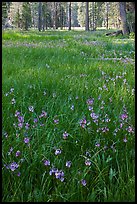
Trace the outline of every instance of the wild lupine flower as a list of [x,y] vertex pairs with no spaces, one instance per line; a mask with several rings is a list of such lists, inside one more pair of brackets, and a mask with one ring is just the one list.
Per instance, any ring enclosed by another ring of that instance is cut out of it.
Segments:
[[86,180],[82,179],[81,182],[82,185],[85,186],[86,186],[87,183]]
[[23,126],[23,123],[19,123],[18,126],[20,128],[24,127]]
[[10,149],[8,153],[9,156],[13,150],[13,147],[10,147]]
[[74,105],[72,105],[70,109],[73,110],[74,110]]
[[15,118],[16,117],[20,115],[20,112],[16,110],[15,114]]
[[61,180],[62,183],[64,180],[64,172],[61,170],[57,170],[55,173],[55,177],[60,180]]
[[123,140],[126,144],[127,140],[125,137]]
[[44,126],[44,124],[42,123],[40,123],[40,126]]
[[18,178],[21,174],[19,171],[17,174]]
[[128,132],[130,133],[134,133],[134,131],[132,127],[130,125],[127,129]]
[[120,123],[120,128],[124,127],[123,126],[123,123]]
[[89,99],[85,102],[89,105],[92,105],[94,101],[94,97],[93,99]]
[[18,150],[16,153],[16,157],[20,156],[21,152]]
[[29,143],[29,138],[24,138],[24,142],[25,144]]
[[33,123],[35,123],[39,122],[38,121],[37,117],[36,119],[35,117],[33,121],[35,122]]
[[100,143],[96,143],[95,145],[96,147],[100,147]]
[[54,168],[50,169],[49,174],[51,175],[58,171],[58,169],[53,167]]
[[17,170],[16,169],[20,166],[15,162],[14,162],[9,165],[9,169],[11,169],[11,171]]
[[81,120],[80,121],[80,125],[83,129],[84,127],[85,129],[86,125],[87,122],[85,118]]
[[128,115],[124,113],[125,114],[121,114],[121,116],[120,116],[122,120],[126,120],[124,119],[128,118]]
[[44,165],[46,166],[50,166],[50,161],[48,160],[44,160]]
[[66,167],[70,168],[72,163],[70,162],[72,161],[67,161],[66,163]]
[[17,103],[15,102],[17,101],[13,98],[11,102],[13,104]]
[[66,139],[67,139],[67,138],[69,134],[65,131],[63,134],[63,138]]
[[26,123],[25,126],[26,130],[29,129],[30,124],[28,123]]
[[91,164],[91,162],[88,158],[85,162],[86,167],[87,166],[90,166]]
[[34,112],[34,107],[33,106],[29,106],[28,108],[30,112]]
[[61,153],[62,151],[60,149],[56,149],[55,154],[56,155],[62,154]]
[[103,88],[108,91],[108,89],[106,85],[103,85]]
[[110,122],[112,120],[110,118],[106,118],[105,121],[106,122]]
[[18,120],[21,124],[22,123],[24,122],[24,117],[22,116],[18,116]]
[[93,111],[90,115],[92,118],[93,119],[97,119],[98,118],[98,114],[97,116]]
[[59,119],[54,119],[54,123],[57,124],[59,123]]
[[92,106],[88,106],[88,110],[90,111],[94,109],[93,108]]
[[47,115],[47,112],[43,111],[42,110],[41,116],[40,114],[39,118],[45,117],[46,119]]
[[109,130],[109,128],[105,127],[103,127],[102,130],[102,132],[108,132]]
[[88,158],[88,156],[91,157],[91,155],[87,150],[86,153],[85,153]]

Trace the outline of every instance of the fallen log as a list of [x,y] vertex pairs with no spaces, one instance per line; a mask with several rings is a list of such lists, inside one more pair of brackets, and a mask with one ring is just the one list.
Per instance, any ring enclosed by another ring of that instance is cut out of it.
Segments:
[[107,33],[106,32],[106,36],[119,36],[117,35],[122,34],[123,36],[123,34],[122,30],[118,30],[118,31]]

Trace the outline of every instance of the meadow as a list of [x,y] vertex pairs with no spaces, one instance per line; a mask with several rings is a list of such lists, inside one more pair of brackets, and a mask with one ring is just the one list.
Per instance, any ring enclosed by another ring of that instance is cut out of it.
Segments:
[[109,37],[105,35],[105,31],[88,32],[84,31],[47,31],[43,32],[31,31],[9,31],[2,32],[2,202],[92,202],[135,201],[135,86],[135,43],[134,39],[127,36]]

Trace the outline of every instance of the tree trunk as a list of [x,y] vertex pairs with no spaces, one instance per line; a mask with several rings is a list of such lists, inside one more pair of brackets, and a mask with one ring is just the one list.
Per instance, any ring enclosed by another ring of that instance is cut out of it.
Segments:
[[68,30],[71,30],[71,2],[69,2],[68,15]]
[[129,34],[129,31],[127,23],[126,10],[126,2],[119,2],[119,7],[121,22],[123,34]]
[[106,29],[108,29],[108,2],[106,2]]
[[92,2],[92,26],[93,32],[95,29],[95,15],[94,2]]
[[88,31],[89,31],[89,2],[86,2],[86,9],[85,22],[85,30]]
[[41,31],[42,27],[42,2],[39,2],[38,13],[38,30]]

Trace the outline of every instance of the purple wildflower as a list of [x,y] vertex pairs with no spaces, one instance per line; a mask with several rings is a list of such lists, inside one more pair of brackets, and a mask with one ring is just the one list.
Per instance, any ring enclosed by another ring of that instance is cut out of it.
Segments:
[[73,110],[74,110],[74,105],[72,105],[70,109]]
[[109,130],[109,128],[105,127],[103,127],[102,130],[102,132],[108,132]]
[[50,166],[50,161],[48,160],[44,160],[44,165],[46,166]]
[[87,154],[85,155],[91,157],[91,155],[87,150],[85,154]]
[[46,119],[47,115],[47,112],[43,111],[42,110],[41,116],[40,114],[39,118],[45,117]]
[[95,145],[96,147],[100,147],[100,143],[96,143]]
[[54,168],[50,169],[49,174],[51,175],[59,170],[53,167]]
[[120,123],[120,128],[124,127],[123,126],[123,123]]
[[87,183],[86,180],[82,179],[81,182],[82,185],[85,186],[86,186]]
[[15,114],[15,118],[16,117],[20,115],[20,112],[16,110]]
[[61,170],[57,170],[55,173],[55,177],[60,180],[61,180],[62,183],[64,180],[64,172]]
[[34,107],[33,106],[29,106],[28,108],[30,112],[34,112]]
[[38,121],[37,117],[36,119],[35,117],[33,121],[35,122],[33,123],[35,123],[39,122]]
[[8,153],[9,156],[13,150],[13,147],[11,147]]
[[11,170],[12,171],[16,170],[19,166],[16,162],[14,162],[10,164],[9,167]]
[[98,117],[93,111],[90,115],[92,118],[93,119],[97,119]]
[[66,163],[66,167],[70,168],[72,163],[70,162],[72,161],[67,161]]
[[69,134],[65,131],[63,134],[63,138],[66,139],[67,139],[67,138]]
[[30,125],[31,124],[27,123],[25,125],[26,130],[28,130]]
[[80,125],[83,129],[84,128],[86,127],[86,123],[87,123],[86,119],[82,119],[81,121],[80,119]]
[[89,99],[85,102],[89,105],[92,105],[94,101],[94,97],[93,99]]
[[24,117],[22,116],[18,116],[18,120],[21,124],[22,123],[24,122]]
[[87,166],[90,166],[91,164],[91,162],[88,158],[85,162],[86,167]]
[[130,125],[127,129],[128,132],[130,133],[134,133],[134,131],[132,127]]
[[125,137],[123,140],[126,144],[127,140]]
[[58,178],[62,183],[64,180],[64,172],[61,170],[59,170],[53,167],[54,168],[50,169],[49,173],[50,175],[54,174],[57,180]]
[[18,150],[16,153],[16,157],[20,156],[21,152]]
[[19,171],[17,174],[18,178],[21,174]]
[[89,111],[93,110],[93,107],[92,106],[88,106]]
[[120,116],[122,120],[126,120],[124,119],[128,118],[128,115],[124,113],[125,114],[121,114],[121,116]]
[[56,149],[55,154],[56,155],[62,154],[61,153],[62,151],[60,149]]
[[18,126],[20,128],[24,127],[23,126],[23,123],[19,123]]
[[29,143],[29,138],[24,138],[24,142],[25,144]]
[[59,123],[59,119],[54,119],[54,123],[58,124]]

